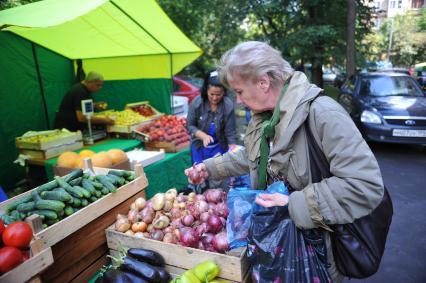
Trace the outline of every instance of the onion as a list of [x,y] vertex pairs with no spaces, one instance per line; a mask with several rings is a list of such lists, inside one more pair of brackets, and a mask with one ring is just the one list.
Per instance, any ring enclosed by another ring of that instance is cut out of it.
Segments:
[[138,232],[134,234],[135,237],[140,238],[145,238],[145,234],[141,232]]
[[202,237],[201,236],[201,241],[202,241],[205,248],[212,246],[212,241],[214,237],[214,234],[210,233],[204,233]]
[[181,210],[178,208],[173,207],[170,211],[171,218],[173,219],[180,218],[181,216]]
[[228,245],[227,236],[226,232],[222,232],[220,233],[215,235],[212,241],[212,244],[215,250],[216,250],[219,252],[226,252],[224,251],[228,250]]
[[153,220],[155,213],[155,211],[151,208],[147,206],[140,212],[140,216],[142,219],[142,221],[148,224],[151,224]]
[[165,204],[165,194],[163,193],[156,193],[152,199],[152,205],[153,209],[157,211],[162,210]]
[[[222,223],[223,227],[226,227],[226,222],[227,222],[225,218],[224,217],[220,217],[220,219]],[[239,224],[241,225],[244,223]]]
[[164,227],[163,231],[165,234],[170,233],[174,232],[173,231],[173,228],[170,226],[169,226],[165,228]]
[[173,208],[180,208],[180,204],[179,201],[178,203],[176,199],[173,203]]
[[209,207],[208,203],[202,200],[198,201],[195,202],[195,207],[199,214],[204,213],[202,212],[207,212],[209,208]]
[[130,223],[134,223],[139,221],[140,220],[140,216],[137,210],[130,210],[128,213],[128,221],[129,219]]
[[223,197],[223,191],[219,189],[208,189],[205,193],[205,195],[207,202],[211,202],[216,203],[221,202]]
[[167,200],[166,199],[163,209],[165,212],[169,212],[173,207],[173,201]]
[[121,214],[117,214],[116,219],[116,220],[124,218],[127,219],[127,215]]
[[181,193],[176,197],[178,198],[176,198],[179,203],[185,202],[187,200],[187,196],[186,196],[182,193]]
[[181,218],[177,218],[173,220],[172,219],[171,226],[172,228],[177,229],[175,228],[180,228],[184,227],[183,222],[182,224]]
[[200,237],[206,232],[207,232],[207,224],[205,223],[203,223],[197,226],[195,226],[195,229],[197,233]]
[[162,241],[164,236],[164,233],[160,230],[158,230],[154,229],[154,230],[150,232],[150,237],[155,240],[160,241]]
[[227,218],[227,217],[229,214],[229,210],[226,203],[225,202],[221,202],[217,204],[216,205],[213,210],[215,215],[221,216]]
[[218,233],[223,227],[221,219],[218,216],[213,214],[214,215],[210,215],[207,221],[208,231],[214,233]]
[[153,205],[151,200],[149,200],[146,202],[146,206],[144,207],[147,207],[152,208],[152,204]]
[[191,228],[187,227],[180,229],[180,242],[183,246],[192,247],[197,247],[198,245],[199,237],[195,230]]
[[140,197],[136,199],[134,203],[135,203],[136,209],[139,211],[145,208],[146,204],[146,202],[145,198],[141,197]]
[[153,224],[154,228],[158,229],[162,229],[167,227],[168,226],[170,221],[168,217],[164,215],[162,215],[155,219],[154,218]]
[[187,203],[186,207],[187,211],[189,211],[190,214],[196,219],[198,219],[200,214],[200,213],[196,207],[194,203]]
[[164,237],[163,238],[163,242],[169,243],[173,243],[173,244],[177,242],[176,239],[176,238],[173,233],[165,233]]
[[133,224],[131,228],[133,232],[145,232],[147,228],[147,224],[143,222],[137,222]]
[[181,209],[185,209],[186,205],[186,203],[184,202],[183,202],[179,203],[180,210]]
[[121,232],[125,232],[129,230],[131,225],[128,219],[126,218],[119,218],[115,223],[115,230]]
[[173,232],[173,233],[175,236],[178,242],[180,240],[181,232],[180,234],[180,229],[175,229]]
[[200,219],[202,222],[207,222],[208,218],[210,215],[210,213],[208,212],[203,212],[202,214],[201,212]]
[[214,203],[208,203],[209,208],[208,211],[209,212],[213,214],[215,210],[216,204]]
[[204,195],[203,194],[199,194],[195,196],[195,201],[206,201],[206,199]]
[[197,249],[204,250],[205,250],[203,243],[200,241],[199,240],[197,247]]
[[177,190],[175,189],[169,189],[165,194],[166,201],[167,200],[172,201],[176,199],[177,195]]
[[133,236],[135,234],[132,230],[128,230],[124,233],[127,235]]
[[186,226],[191,226],[193,223],[195,219],[192,215],[185,215],[182,219],[182,224]]
[[147,230],[145,230],[149,233],[150,233],[155,229],[153,225],[154,224],[150,224],[147,226]]
[[132,204],[131,202],[130,209],[131,210],[137,210],[137,208],[135,202],[133,202]]

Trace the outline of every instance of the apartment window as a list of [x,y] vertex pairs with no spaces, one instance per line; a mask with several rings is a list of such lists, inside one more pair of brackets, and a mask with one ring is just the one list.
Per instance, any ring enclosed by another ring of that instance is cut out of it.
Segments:
[[422,8],[423,6],[423,4],[424,0],[412,0],[411,4],[411,8],[415,9]]
[[396,1],[390,1],[390,8],[394,9],[395,7],[396,9]]
[[398,7],[399,9],[402,8],[402,0],[399,0],[398,3]]

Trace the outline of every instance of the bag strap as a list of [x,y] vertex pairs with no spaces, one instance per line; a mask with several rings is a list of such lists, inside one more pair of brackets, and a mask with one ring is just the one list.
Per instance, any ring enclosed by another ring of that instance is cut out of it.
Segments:
[[309,113],[304,123],[305,130],[307,135],[307,141],[309,153],[310,165],[312,182],[315,183],[319,182],[325,178],[331,177],[332,175],[330,171],[330,166],[323,152],[317,143],[312,133],[311,128],[309,122]]

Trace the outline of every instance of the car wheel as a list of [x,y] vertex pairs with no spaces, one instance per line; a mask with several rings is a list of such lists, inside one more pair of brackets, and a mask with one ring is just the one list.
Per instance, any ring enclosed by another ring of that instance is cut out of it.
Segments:
[[351,113],[352,107],[352,97],[350,95],[346,94],[340,94],[342,95],[338,96],[338,101],[342,106],[348,113]]

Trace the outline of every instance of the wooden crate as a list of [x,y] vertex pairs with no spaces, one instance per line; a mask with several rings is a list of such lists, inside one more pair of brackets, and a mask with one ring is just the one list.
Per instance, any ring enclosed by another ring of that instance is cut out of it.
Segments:
[[[17,137],[15,141],[16,147],[20,149],[28,149],[41,150],[45,150],[56,147],[61,145],[74,143],[78,141],[82,141],[82,135],[81,131],[77,131],[75,132],[70,132],[66,134],[62,133],[62,136],[58,137],[59,138],[49,141],[41,141],[39,140],[35,142],[29,142],[23,137]],[[55,130],[59,134],[62,130]]]
[[177,146],[172,143],[168,142],[152,141],[150,142],[145,142],[144,147],[145,150],[157,150],[164,149],[165,152],[173,153],[174,152],[178,152],[183,150],[189,147],[190,143],[189,141],[185,143],[180,144]]
[[66,151],[72,151],[77,150],[83,148],[83,143],[82,141],[78,141],[68,144],[62,144],[45,150],[27,149],[19,149],[19,152],[22,154],[31,156],[32,159],[43,160],[52,158],[58,156],[62,153]]
[[246,249],[240,250],[239,254],[220,254],[173,244],[166,243],[150,239],[140,238],[115,231],[112,225],[105,231],[106,235],[108,247],[112,255],[116,254],[120,247],[137,248],[143,248],[153,250],[161,254],[164,258],[166,262],[166,268],[171,274],[178,275],[200,263],[209,260],[214,260],[219,267],[221,271],[218,277],[235,282],[248,282],[249,278],[248,274],[249,264],[245,253]]
[[151,123],[154,119],[155,120],[164,115],[164,114],[160,112],[155,108],[151,105],[150,105],[148,101],[142,101],[140,102],[130,103],[125,105],[125,109],[129,109],[134,110],[132,109],[136,106],[144,105],[144,104],[149,106],[154,112],[155,114],[151,116],[143,116],[149,118]]

